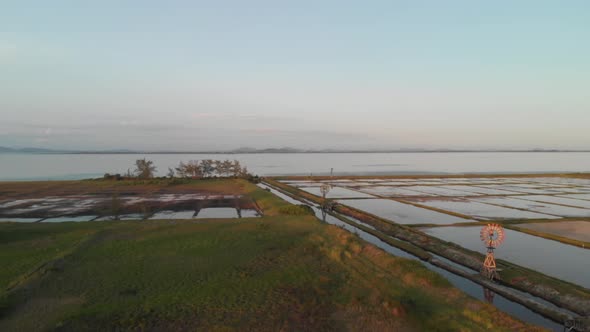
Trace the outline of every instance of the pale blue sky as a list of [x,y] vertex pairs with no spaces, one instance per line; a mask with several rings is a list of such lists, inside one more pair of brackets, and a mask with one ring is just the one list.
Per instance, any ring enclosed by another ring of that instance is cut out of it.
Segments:
[[590,1],[228,1],[2,1],[0,8],[0,146],[101,149],[114,148],[192,150],[233,149],[241,146],[266,147],[292,146],[306,148],[590,148]]

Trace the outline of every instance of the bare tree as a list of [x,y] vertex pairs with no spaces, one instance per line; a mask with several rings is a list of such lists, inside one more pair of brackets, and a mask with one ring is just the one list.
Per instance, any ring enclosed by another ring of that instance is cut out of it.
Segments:
[[200,164],[203,175],[206,177],[213,176],[216,171],[217,167],[216,162],[210,159],[205,159],[207,160],[202,160]]
[[177,175],[182,178],[188,177],[186,171],[187,171],[186,167],[186,163],[185,165],[182,161],[179,164],[179,166],[175,168],[176,172]]
[[250,176],[250,174],[246,166],[244,166],[240,169],[239,173],[239,177],[246,178]]
[[168,173],[167,176],[172,179],[173,178],[175,177],[175,170],[173,168],[169,167],[168,169]]
[[190,161],[186,163],[180,162],[179,166],[176,168],[177,174],[181,177],[199,178],[203,177],[203,170],[201,165],[198,161],[194,160]]
[[199,162],[195,160],[191,160],[193,161],[189,161],[187,165],[188,169],[187,170],[189,175],[193,178],[202,178],[203,176],[203,172],[201,166]]
[[232,171],[233,163],[229,160],[223,160],[225,161],[218,162],[218,173],[220,173],[220,175],[225,176],[227,177]]
[[233,163],[231,171],[233,177],[239,177],[242,170],[240,162],[238,160],[234,160]]
[[148,160],[144,159],[140,159],[136,160],[136,166],[135,173],[137,177],[142,179],[153,178],[155,172],[157,168],[154,166],[153,161],[149,160]]

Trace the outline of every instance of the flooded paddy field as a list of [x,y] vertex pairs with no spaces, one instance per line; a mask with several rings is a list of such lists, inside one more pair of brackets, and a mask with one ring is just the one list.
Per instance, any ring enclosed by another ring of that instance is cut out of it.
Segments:
[[514,208],[522,209],[556,216],[579,217],[590,217],[590,209],[586,209],[541,202],[542,201],[524,200],[526,199],[503,197],[488,197],[484,198],[474,199],[478,202],[497,205]]
[[[379,198],[419,205],[416,209],[432,210],[453,215],[466,216],[483,221],[490,220],[542,219],[549,220],[567,218],[590,218],[590,191],[590,180],[583,178],[569,178],[556,176],[536,177],[501,176],[471,177],[398,177],[366,177],[340,179],[340,178],[315,180],[311,177],[301,180],[290,180],[280,181],[288,185],[292,185],[321,198],[319,184],[326,183],[331,185],[330,192],[326,195],[328,199]],[[435,220],[434,224],[444,224]]]
[[568,187],[561,190],[562,192],[574,194],[590,194],[590,188],[584,187]]
[[577,194],[561,195],[558,196],[562,197],[575,199],[584,200],[589,200],[590,202],[590,193],[586,194]]
[[414,186],[404,187],[406,189],[433,195],[436,196],[450,197],[450,196],[454,197],[458,197],[467,196],[478,195],[473,193],[461,191],[457,189],[452,189],[451,186],[427,186],[421,185],[423,186]]
[[[550,276],[564,280],[590,289],[590,270],[587,266],[590,262],[590,250],[584,249],[539,237],[526,234],[517,231],[506,229],[505,241],[496,251],[496,259],[501,259],[538,271]],[[479,236],[481,227],[438,227],[421,229],[426,233],[443,240],[455,243],[463,247],[474,251],[483,252],[485,248]]]
[[232,208],[224,207],[217,207],[213,208],[209,208],[201,209],[195,217],[195,218],[199,219],[216,218],[238,218],[261,217],[256,211],[251,209],[247,209],[241,210]]
[[396,187],[388,186],[376,185],[374,186],[359,187],[359,190],[366,193],[374,195],[391,197],[395,197],[400,196],[400,197],[411,196],[409,197],[418,196],[434,196],[431,194],[429,194],[407,189],[407,187]]
[[238,210],[244,211],[244,215],[252,216],[258,213],[254,204],[241,196],[223,195],[153,195],[141,197],[97,197],[89,198],[85,196],[68,196],[57,199],[50,197],[45,200],[41,198],[33,200],[14,201],[10,207],[0,207],[0,220],[27,222],[58,222],[102,220],[131,220],[154,219],[191,219],[198,216],[200,218],[208,213],[203,211],[216,208],[227,208],[233,210],[232,216],[224,216],[220,218],[238,218],[241,214]]
[[514,185],[515,186],[506,186],[505,189],[508,190],[520,193],[533,194],[549,194],[562,193],[569,192],[563,189],[563,187],[559,187],[555,188],[555,187],[534,188],[518,186]]
[[412,205],[398,202],[393,200],[381,199],[374,199],[352,200],[347,200],[337,201],[340,203],[372,214],[385,219],[401,224],[450,224],[472,222],[475,220],[466,219],[417,207]]
[[514,195],[519,193],[511,191],[475,186],[471,185],[454,185],[452,186],[441,186],[441,188],[453,189],[460,190],[464,192],[468,192],[480,195]]
[[474,200],[462,199],[451,200],[447,199],[443,200],[439,199],[422,199],[416,203],[418,203],[425,206],[460,214],[483,220],[519,219],[557,219],[561,217],[547,214],[521,210],[489,204],[479,202]]
[[[181,183],[177,185],[168,185],[135,183],[131,185],[114,181],[95,182],[91,181],[34,183],[24,186],[20,183],[9,183],[1,189],[11,188],[0,193],[0,220],[18,222],[75,222],[115,220],[174,219],[182,219],[205,218],[209,209],[226,208],[233,210],[232,216],[227,218],[253,217],[261,215],[259,208],[251,198],[240,193],[240,187],[230,188],[234,182],[224,183],[227,188],[220,188],[219,181],[207,180],[202,188],[197,189],[193,186],[188,186]],[[27,187],[33,187],[38,190],[31,190]]]
[[164,211],[160,211],[152,215],[149,219],[156,220],[160,220],[181,219],[192,219],[195,214],[194,210],[183,211],[165,210]]
[[[562,221],[564,222],[540,223],[534,223],[520,224],[514,225],[517,227],[545,233],[553,234],[558,236],[590,243],[590,221]],[[586,263],[590,264],[590,262]]]
[[[335,187],[334,185],[326,196],[328,198],[374,198],[374,196],[364,193],[356,191],[341,187]],[[300,187],[299,189],[320,197],[323,196],[319,187]]]

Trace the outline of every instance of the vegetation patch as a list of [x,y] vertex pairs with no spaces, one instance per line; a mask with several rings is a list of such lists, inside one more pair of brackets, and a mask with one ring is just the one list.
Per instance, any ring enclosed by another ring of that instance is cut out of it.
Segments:
[[240,186],[241,193],[255,200],[266,214],[260,219],[200,221],[113,221],[78,223],[26,224],[0,223],[0,263],[3,267],[3,286],[0,298],[0,331],[49,330],[72,331],[97,330],[255,330],[263,331],[290,330],[430,330],[488,330],[492,323],[501,331],[533,331],[538,329],[518,321],[492,307],[468,297],[416,262],[392,256],[337,227],[327,225],[308,215],[290,215],[291,205],[249,183],[228,181],[215,184],[220,187]]
[[286,206],[282,207],[279,211],[281,214],[290,215],[300,216],[309,215],[314,215],[314,212],[309,206],[305,205],[289,205],[291,206]]

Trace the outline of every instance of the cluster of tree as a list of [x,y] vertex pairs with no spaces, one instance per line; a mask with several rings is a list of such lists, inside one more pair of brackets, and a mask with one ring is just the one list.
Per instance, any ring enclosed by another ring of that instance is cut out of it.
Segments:
[[[248,171],[247,167],[241,165],[238,160],[231,161],[229,160],[216,160],[206,159],[200,161],[194,160],[179,163],[178,167],[174,168],[169,168],[167,176],[170,178],[192,178],[194,179],[212,177],[230,177],[251,178],[252,176]],[[112,174],[106,173],[103,179],[111,180],[134,179],[132,178],[147,179],[154,178],[157,169],[153,161],[144,159],[136,159],[134,171],[130,169],[122,176],[119,174]]]
[[238,160],[231,161],[227,160],[222,161],[218,160],[205,159],[200,161],[192,160],[186,163],[180,162],[179,166],[173,169],[169,168],[168,177],[194,178],[215,177],[215,176],[224,177],[246,177],[250,176],[246,166],[242,166]]

